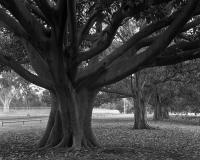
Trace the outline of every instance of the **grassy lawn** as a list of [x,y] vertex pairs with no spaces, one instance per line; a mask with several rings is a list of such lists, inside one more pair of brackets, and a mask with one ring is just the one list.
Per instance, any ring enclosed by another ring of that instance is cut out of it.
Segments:
[[102,116],[104,117],[95,116],[93,120],[93,127],[97,138],[103,149],[98,149],[91,151],[84,150],[77,154],[71,153],[66,153],[65,151],[51,150],[44,152],[34,151],[37,142],[40,138],[44,130],[45,123],[41,124],[37,123],[30,125],[21,126],[17,124],[12,126],[0,128],[0,157],[6,160],[22,159],[31,160],[42,160],[46,159],[59,160],[130,160],[188,160],[200,160],[200,127],[196,125],[190,125],[182,123],[173,123],[173,121],[169,121],[159,122],[149,121],[149,125],[155,128],[151,130],[132,130],[133,120],[130,115],[124,118],[124,116]]

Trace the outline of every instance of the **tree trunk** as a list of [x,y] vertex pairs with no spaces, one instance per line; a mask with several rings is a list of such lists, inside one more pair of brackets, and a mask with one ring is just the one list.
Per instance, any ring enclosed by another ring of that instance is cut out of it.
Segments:
[[156,120],[161,120],[162,118],[161,114],[162,116],[161,108],[160,99],[158,94],[156,91],[155,95],[154,104],[154,114],[153,119]]
[[153,119],[157,121],[167,119],[169,119],[169,112],[167,107],[166,106],[156,105],[154,107],[154,115]]
[[139,77],[139,73],[136,73],[136,98],[134,102],[134,127],[132,128],[137,129],[147,129],[150,127],[147,125],[146,118],[146,112],[144,100],[142,93]]
[[74,150],[78,150],[82,147],[90,148],[93,147],[97,147],[98,145],[97,143],[91,127],[92,112],[93,106],[92,106],[94,99],[96,95],[96,92],[86,89],[82,89],[77,92],[72,88],[69,87],[65,89],[58,88],[55,93],[50,93],[53,98],[53,105],[52,105],[49,119],[46,130],[42,138],[39,143],[39,147],[54,147],[69,148]]
[[161,115],[163,119],[169,119],[169,111],[167,106],[161,106],[161,113],[162,111]]
[[10,103],[12,99],[8,98],[5,98],[5,100],[3,104],[3,112],[5,112],[5,113],[10,111]]
[[9,104],[7,104],[6,101],[3,105],[3,112],[5,113],[9,112]]
[[166,106],[162,106],[160,100],[160,98],[157,92],[156,93],[155,97],[154,110],[154,115],[153,119],[157,121],[160,120],[169,119],[169,112],[167,107]]
[[146,114],[144,102],[140,99],[141,100],[136,100],[134,107],[134,129],[147,129],[150,127],[147,125],[146,118]]
[[49,136],[54,124],[57,110],[58,106],[56,98],[56,95],[52,92],[50,92],[51,100],[51,109],[49,117],[47,124],[47,126],[44,134],[38,145],[40,148],[45,146],[49,137]]

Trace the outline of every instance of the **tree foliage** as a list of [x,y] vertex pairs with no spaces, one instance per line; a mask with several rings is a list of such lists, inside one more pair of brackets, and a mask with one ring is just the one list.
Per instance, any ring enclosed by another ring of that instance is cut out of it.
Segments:
[[[91,124],[92,104],[98,91],[103,86],[114,83],[138,71],[147,67],[173,64],[190,59],[194,59],[199,57],[199,40],[198,36],[199,18],[199,0],[193,0],[184,1],[180,0],[175,1],[171,0],[139,0],[133,1],[129,0],[123,1],[108,0],[88,1],[82,0],[78,1],[74,0],[46,0],[42,1],[36,0],[0,0],[0,23],[20,39],[26,50],[24,57],[27,56],[36,74],[32,73],[21,65],[17,60],[15,55],[6,54],[0,54],[0,63],[8,66],[28,81],[45,88],[51,91],[52,101],[52,108],[46,131],[39,145],[44,146],[71,147],[72,150],[79,149],[83,146],[88,147],[96,146],[97,144],[91,129]],[[126,28],[131,23],[139,24],[138,30],[129,35],[121,28]],[[109,47],[113,43],[117,44],[117,49]],[[120,42],[119,37],[124,37],[124,43]],[[105,51],[109,48],[109,52]]]
[[9,110],[10,104],[13,99],[14,98],[19,99],[19,96],[23,94],[23,92],[28,90],[29,89],[28,84],[29,83],[25,81],[15,73],[11,71],[5,72],[5,71],[1,73],[0,84],[1,88],[0,91],[0,101],[3,106],[3,110],[4,112],[8,112]]

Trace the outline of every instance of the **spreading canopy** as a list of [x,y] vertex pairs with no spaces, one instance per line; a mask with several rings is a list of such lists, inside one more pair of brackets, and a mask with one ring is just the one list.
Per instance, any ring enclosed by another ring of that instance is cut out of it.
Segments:
[[[75,87],[80,89],[83,85],[91,88],[98,88],[116,82],[141,69],[147,67],[174,64],[186,60],[200,57],[199,48],[199,17],[200,9],[198,0],[185,1],[181,0],[176,1],[170,0],[153,0],[119,1],[111,0],[107,1],[101,0],[96,1],[74,0],[45,0],[41,1],[37,0],[0,0],[0,17],[1,25],[11,31],[22,40],[28,51],[29,57],[37,75],[31,73],[18,63],[12,56],[8,55],[0,54],[0,62],[10,67],[24,78],[31,82],[48,89],[54,88],[53,82],[57,76],[58,72],[66,75],[65,80],[70,80]],[[130,19],[134,19],[136,22],[141,20],[145,21],[144,25],[137,30],[128,38],[124,37],[124,32],[120,32],[121,28],[127,25]],[[106,55],[104,51],[116,40],[118,40],[123,38],[123,43],[116,49],[112,50]]]
[[[94,135],[91,126],[93,103],[98,90],[105,85],[114,83],[143,68],[153,66],[166,65],[180,62],[189,59],[197,58],[200,56],[199,49],[199,17],[200,11],[199,0],[121,0],[117,1],[113,0],[97,0],[95,1],[81,0],[0,0],[0,20],[1,24],[20,38],[26,49],[31,64],[36,74],[34,74],[28,71],[9,54],[0,54],[0,63],[9,66],[16,72],[27,80],[35,84],[50,90],[52,97],[52,105],[48,123],[44,135],[39,144],[40,147],[69,147],[73,150],[79,149],[83,146],[87,148],[90,147],[98,146]],[[140,21],[144,23],[138,27],[132,27],[132,34],[127,34],[124,29],[130,22],[133,21],[135,25]],[[115,43],[121,41],[120,45],[113,49],[111,45]]]

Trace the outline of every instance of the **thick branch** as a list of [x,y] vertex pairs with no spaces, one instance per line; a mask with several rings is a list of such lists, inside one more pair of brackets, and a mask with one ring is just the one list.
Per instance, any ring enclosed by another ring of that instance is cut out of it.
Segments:
[[78,45],[80,45],[82,41],[83,40],[85,35],[88,34],[89,31],[93,25],[98,16],[102,15],[101,14],[101,11],[99,10],[96,11],[96,9],[94,12],[87,21],[82,27],[79,32],[78,35],[78,39],[77,37],[78,43]]
[[[122,9],[115,13],[112,19],[111,25],[108,25],[108,26],[101,35],[100,38],[100,40],[88,51],[82,53],[80,57],[77,61],[78,64],[97,55],[107,48],[111,43],[115,35],[118,28],[121,24],[122,20],[127,17],[131,17],[138,14],[139,13],[149,7],[147,6],[150,5],[158,5],[162,3],[170,2],[172,0],[158,1],[154,0],[156,1],[152,1],[148,4],[145,3],[145,1],[138,5],[134,5],[127,3],[124,7],[124,9],[122,6]],[[172,21],[174,17],[172,15],[171,19]],[[162,23],[167,23],[166,21]],[[167,22],[170,23],[171,21],[169,20],[170,22]],[[167,24],[163,25],[166,26],[166,25]],[[132,3],[131,1],[130,3]]]
[[[95,70],[92,66],[92,69],[90,66],[84,71],[79,75],[79,79],[84,79],[88,77],[90,77],[90,75],[94,75],[95,73],[99,73],[99,71],[102,71],[103,67],[105,71],[106,66],[107,66],[111,63],[116,59],[127,52],[129,52],[133,53],[134,50],[136,54],[137,47],[133,49],[133,47],[139,41],[145,37],[149,36],[150,35],[156,31],[168,25],[173,21],[177,14],[175,14],[171,16],[163,19],[162,20],[151,24],[144,28],[139,32],[137,33],[125,43],[123,45],[116,49],[109,55],[98,64],[95,68]],[[137,46],[140,47],[141,43]],[[149,40],[147,43],[148,43],[149,46]],[[150,45],[152,42],[151,40]],[[131,47],[132,49],[130,49]],[[143,44],[142,45],[143,47]]]
[[[100,65],[108,65],[116,59],[121,57],[120,56],[124,54],[130,49],[133,51],[135,50],[135,51],[140,49],[143,47],[151,45],[155,40],[159,38],[160,35],[144,39],[144,37],[148,37],[149,36],[153,33],[167,26],[176,18],[177,18],[177,12],[175,13],[169,17],[167,17],[163,19],[160,21],[154,23],[144,28],[139,32],[137,33],[125,43],[122,46],[115,50],[108,56],[102,61]],[[198,18],[193,21],[186,24],[180,31],[180,32],[184,32],[199,24],[200,24],[200,19]],[[194,16],[200,12],[197,9],[193,15]],[[162,35],[162,32],[161,33]]]
[[17,73],[25,79],[30,82],[37,85],[47,89],[52,89],[53,87],[53,85],[51,81],[45,79],[45,80],[33,74],[24,68],[19,64],[12,59],[11,57],[7,57],[2,55],[0,55],[0,62],[10,67],[11,68]]
[[191,16],[197,5],[199,1],[197,0],[193,0],[188,2],[187,6],[185,8],[169,27],[149,48],[145,51],[137,55],[129,57],[127,56],[124,57],[120,60],[116,61],[109,66],[107,68],[107,72],[100,78],[97,86],[100,86],[118,81],[131,74],[135,72],[150,59],[156,56],[161,53],[162,50],[167,46],[180,30],[182,26],[186,23]]
[[181,54],[181,51],[185,51],[199,48],[200,46],[200,40],[194,40],[196,41],[188,42],[183,41],[169,47],[163,52],[162,53],[163,56],[167,55],[171,55],[175,54],[173,55],[179,54],[179,51]]
[[55,12],[54,13],[55,9],[49,4],[48,0],[35,0],[36,3],[47,19],[52,22],[53,20],[52,16],[53,16]]
[[55,14],[56,15],[54,21],[55,24],[54,25],[58,27],[55,27],[57,34],[57,39],[59,44],[62,45],[63,42],[65,38],[63,37],[66,36],[66,29],[68,26],[67,27],[67,22],[68,12],[70,12],[68,8],[69,8],[68,3],[68,1],[66,0],[58,0],[56,7]]
[[30,9],[31,11],[32,12],[38,17],[42,20],[46,22],[47,24],[51,24],[51,23],[40,9],[40,8],[35,5],[31,3],[26,3],[26,7]]
[[1,8],[0,9],[0,20],[2,25],[4,26],[9,30],[14,33],[19,37],[23,37],[25,39],[29,39],[28,36],[28,35],[18,22],[15,20],[17,19],[15,19],[6,13],[5,9]]
[[189,60],[200,58],[200,50],[198,47],[198,49],[183,51],[184,52],[179,52],[176,54],[163,56],[159,56],[157,57],[152,61],[147,62],[143,67],[142,65],[142,68],[158,66],[163,66],[176,64],[184,61]]
[[76,1],[74,0],[68,0],[68,17],[69,17],[68,19],[69,23],[68,21],[69,25],[68,23],[69,27],[70,39],[72,45],[72,49],[73,49],[75,54],[77,54],[77,40],[76,29],[77,31],[76,22]]
[[23,1],[19,0],[11,0],[8,2],[6,2],[2,0],[0,0],[0,4],[2,5],[11,12],[14,17],[16,18],[23,27],[26,32],[37,40],[38,38],[41,42],[44,41],[45,36],[44,27],[38,22],[36,18],[32,16],[25,6],[25,3]]
[[120,26],[123,19],[125,18],[123,13],[121,12],[123,11],[118,11],[118,12],[114,14],[111,24],[102,32],[99,38],[99,39],[90,50],[80,54],[79,59],[78,57],[77,62],[78,64],[97,55],[107,48],[111,43],[119,26]]

